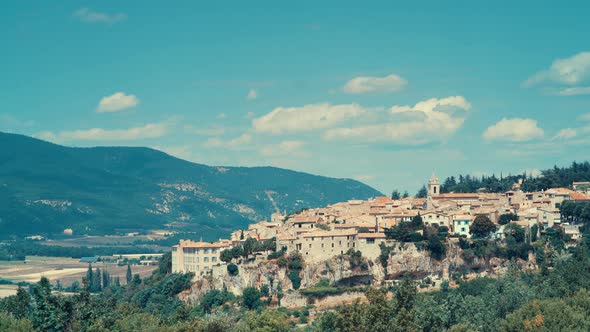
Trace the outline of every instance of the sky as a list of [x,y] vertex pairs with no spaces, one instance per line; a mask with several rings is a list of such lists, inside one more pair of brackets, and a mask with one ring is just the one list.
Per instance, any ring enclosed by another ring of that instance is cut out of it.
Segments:
[[394,189],[416,192],[434,171],[439,178],[460,174],[538,173],[540,169],[590,159],[590,138],[590,2],[496,1],[487,3],[471,1],[295,1],[232,1],[216,2],[190,1],[6,1],[0,12],[0,131],[24,134],[68,146],[148,146],[189,161],[211,165],[244,166],[275,166],[332,177],[357,179],[387,194]]

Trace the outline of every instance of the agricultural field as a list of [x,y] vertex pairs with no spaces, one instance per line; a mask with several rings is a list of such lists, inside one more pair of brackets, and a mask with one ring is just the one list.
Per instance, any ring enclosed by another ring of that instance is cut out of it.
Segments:
[[[33,283],[38,281],[42,277],[48,278],[52,284],[56,284],[58,280],[62,286],[66,287],[71,285],[75,281],[81,282],[87,271],[88,267],[88,263],[82,263],[77,259],[62,257],[27,256],[25,261],[0,261],[0,279],[8,280],[14,283],[22,282]],[[102,270],[107,270],[113,278],[120,277],[121,282],[125,284],[125,279],[127,266],[119,266],[114,263],[99,262],[92,265],[93,268],[98,267]],[[157,266],[132,265],[131,269],[133,274],[139,273],[141,277],[149,276]],[[16,285],[0,285],[0,297],[11,295],[16,291]]]

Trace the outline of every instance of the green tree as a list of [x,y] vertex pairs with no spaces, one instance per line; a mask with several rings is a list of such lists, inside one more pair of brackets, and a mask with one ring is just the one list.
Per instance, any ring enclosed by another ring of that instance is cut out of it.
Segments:
[[512,213],[506,213],[508,214],[504,214],[500,215],[498,222],[500,225],[504,225],[509,223],[512,221],[516,221],[518,220],[518,216],[516,214]]
[[133,278],[131,269],[130,265],[127,265],[126,279],[126,283],[129,284],[131,283],[132,279]]
[[239,274],[239,270],[237,265],[232,263],[231,263],[227,265],[227,270],[229,275],[234,276],[238,275]]
[[99,268],[97,267],[96,267],[92,277],[93,277],[92,282],[92,287],[91,292],[100,292],[102,288],[101,281],[101,272]]
[[392,199],[395,200],[399,200],[401,196],[400,192],[397,190],[393,190],[391,196]]
[[88,266],[88,269],[86,273],[86,279],[88,283],[89,292],[90,290],[91,292],[93,288],[94,289],[93,285],[94,277],[92,267],[90,263]]
[[426,198],[428,193],[427,189],[425,185],[423,185],[417,193],[416,196],[416,198]]
[[29,320],[21,318],[21,319],[5,314],[7,313],[0,312],[0,331],[21,332],[31,332],[35,331],[35,330],[32,324]]
[[481,238],[486,237],[496,230],[496,227],[490,219],[485,215],[477,215],[473,223],[470,228],[470,233],[476,237]]
[[256,308],[260,307],[262,303],[260,300],[261,295],[260,293],[256,288],[252,287],[248,287],[244,289],[243,294],[243,298],[242,303],[244,307],[250,310],[256,309]]

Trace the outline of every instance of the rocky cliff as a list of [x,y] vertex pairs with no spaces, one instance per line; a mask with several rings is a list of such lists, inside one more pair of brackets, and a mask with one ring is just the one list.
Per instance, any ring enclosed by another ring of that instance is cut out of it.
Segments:
[[[313,287],[323,280],[327,280],[331,285],[342,286],[374,285],[379,286],[399,280],[408,275],[418,280],[429,280],[428,289],[438,288],[441,282],[459,276],[466,278],[474,278],[478,276],[488,276],[495,277],[503,274],[510,265],[509,261],[497,258],[491,258],[487,260],[482,258],[474,258],[468,261],[463,257],[461,248],[454,244],[449,244],[446,257],[440,261],[434,259],[429,255],[428,251],[420,250],[412,243],[398,244],[394,246],[388,260],[386,270],[378,259],[372,260],[362,259],[363,264],[353,264],[352,260],[346,255],[337,256],[325,261],[310,263],[305,263],[299,274],[301,278],[301,289]],[[305,305],[305,299],[298,291],[294,290],[286,268],[280,266],[277,260],[269,260],[259,257],[252,261],[238,264],[239,272],[237,276],[229,276],[225,265],[217,267],[213,270],[211,275],[196,278],[191,289],[181,294],[181,298],[186,301],[196,301],[210,289],[225,289],[239,296],[245,287],[259,288],[264,285],[268,285],[271,294],[277,294],[277,290],[282,290],[284,294],[283,306],[295,305]],[[528,261],[520,260],[515,261],[522,270],[532,270],[537,269],[532,255]]]

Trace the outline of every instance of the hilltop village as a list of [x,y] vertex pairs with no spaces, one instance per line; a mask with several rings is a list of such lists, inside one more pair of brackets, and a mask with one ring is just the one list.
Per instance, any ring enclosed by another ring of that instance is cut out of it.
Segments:
[[[426,238],[425,230],[434,230],[438,234],[445,234],[443,242],[458,242],[460,238],[467,239],[473,236],[472,228],[479,218],[494,225],[485,237],[502,239],[508,230],[513,233],[514,225],[523,230],[529,242],[550,228],[567,235],[568,241],[575,243],[581,236],[578,226],[562,220],[560,208],[564,202],[590,202],[590,196],[587,190],[590,184],[585,182],[573,183],[572,188],[554,188],[537,192],[525,192],[521,190],[522,181],[515,183],[512,189],[503,193],[440,193],[440,182],[434,174],[427,184],[427,198],[408,197],[397,199],[378,197],[368,200],[351,200],[320,208],[305,209],[288,216],[275,213],[270,220],[252,224],[246,229],[233,232],[230,239],[225,239],[212,243],[183,240],[172,248],[172,272],[194,272],[197,279],[201,276],[223,277],[227,275],[226,263],[237,262],[230,256],[224,259],[224,252],[229,253],[231,248],[242,247],[250,240],[275,247],[264,249],[281,254],[297,253],[306,264],[318,264],[336,257],[356,252],[371,265],[381,256],[384,247],[403,242],[417,242],[410,240],[403,240],[403,236]],[[423,227],[411,229],[411,225],[417,221]]]

